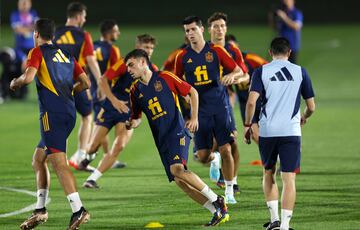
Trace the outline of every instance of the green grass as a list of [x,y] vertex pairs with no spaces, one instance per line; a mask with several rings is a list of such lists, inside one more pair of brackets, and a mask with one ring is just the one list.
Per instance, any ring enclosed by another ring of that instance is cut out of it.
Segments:
[[[342,26],[306,26],[303,32],[303,43],[300,59],[301,64],[306,67],[313,81],[316,94],[317,110],[303,130],[302,159],[302,172],[297,178],[297,201],[291,225],[296,229],[358,229],[360,222],[360,151],[358,130],[360,126],[360,68],[358,63],[360,26]],[[142,229],[149,221],[159,221],[168,229],[202,229],[201,225],[210,219],[210,214],[187,198],[175,185],[168,183],[152,138],[147,122],[143,122],[121,156],[122,160],[129,164],[126,169],[108,171],[98,183],[103,187],[98,191],[79,189],[83,202],[92,214],[92,220],[82,229]],[[39,139],[38,108],[34,84],[31,87],[31,97],[24,102],[10,101],[0,105],[0,186],[17,188],[35,191],[35,182],[31,164],[32,152]],[[261,225],[268,219],[268,212],[265,206],[261,185],[261,168],[257,166],[250,166],[249,162],[260,157],[256,145],[247,146],[238,138],[241,154],[241,164],[238,178],[242,193],[237,199],[239,204],[230,206],[231,221],[218,229],[261,229]],[[160,67],[167,55],[182,42],[183,34],[181,28],[157,27],[128,27],[120,26],[122,34],[118,42],[123,55],[133,48],[135,35],[147,32],[152,34],[158,38],[158,46],[152,59]],[[53,172],[50,196],[52,200],[48,207],[50,217],[48,222],[38,229],[64,229],[72,212],[56,177]],[[243,27],[233,26],[230,31],[238,36],[242,49],[265,55],[267,47],[273,33],[266,27]],[[16,210],[35,202],[35,198],[23,194],[0,190],[0,214]],[[0,219],[0,229],[18,229],[18,225],[30,214],[25,213],[14,216]],[[208,180],[208,168],[190,160],[189,167],[201,177],[218,193],[223,192]],[[2,28],[0,46],[13,44],[9,28]],[[76,150],[76,128],[69,139],[69,155]],[[79,188],[89,174],[74,171]],[[240,125],[240,115],[236,108],[236,120]],[[90,28],[95,40],[99,34]],[[238,125],[240,133],[243,129]]]

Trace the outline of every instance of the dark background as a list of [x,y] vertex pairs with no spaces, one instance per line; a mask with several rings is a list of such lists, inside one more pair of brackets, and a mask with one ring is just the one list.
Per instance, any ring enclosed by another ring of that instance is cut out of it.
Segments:
[[[182,19],[188,15],[194,14],[199,16],[205,21],[207,17],[216,11],[221,11],[229,14],[230,23],[243,24],[262,24],[267,23],[267,19],[268,11],[281,2],[278,0],[253,0],[249,1],[233,0],[210,0],[206,1],[202,0],[197,0],[165,1],[161,0],[157,1],[133,0],[122,1],[118,0],[88,0],[82,2],[87,5],[88,9],[87,23],[92,24],[98,24],[102,19],[109,18],[113,18],[117,20],[120,25],[129,24],[154,24],[163,25],[181,24]],[[312,23],[316,24],[323,23],[351,23],[355,24],[360,22],[360,1],[352,0],[298,0],[296,3],[297,7],[303,11],[305,24]],[[64,24],[66,16],[66,6],[72,0],[33,0],[33,8],[37,10],[40,16],[54,19],[58,23]],[[10,13],[17,8],[17,0],[0,0],[1,18],[1,23],[8,23]]]

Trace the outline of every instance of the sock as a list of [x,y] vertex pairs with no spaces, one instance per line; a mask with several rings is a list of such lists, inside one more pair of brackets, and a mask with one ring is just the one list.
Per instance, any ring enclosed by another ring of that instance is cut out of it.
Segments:
[[69,202],[73,213],[74,213],[80,210],[81,207],[83,206],[78,192],[76,192],[69,194],[67,197],[67,198]]
[[46,201],[48,197],[49,190],[47,189],[38,189],[37,192],[37,202],[35,208],[36,209],[41,209],[45,207],[46,203]]
[[97,152],[96,152],[92,154],[86,154],[85,159],[86,159],[90,162],[94,160],[97,154]]
[[233,190],[233,183],[234,182],[230,181],[225,180],[225,195],[232,195],[232,196],[234,195]]
[[211,162],[212,165],[213,163],[214,167],[219,168],[220,168],[220,158],[221,160],[220,153],[218,152],[213,152],[214,158]]
[[270,201],[267,201],[266,203],[270,213],[270,217],[271,223],[275,221],[279,221],[278,206],[278,200],[274,200]]
[[217,199],[217,194],[215,194],[206,184],[205,186],[201,191],[202,194],[206,197],[212,202],[216,201]]
[[204,207],[209,210],[212,214],[216,212],[216,208],[215,207],[209,199],[203,206]]
[[289,223],[292,217],[293,210],[292,212],[292,210],[282,209],[281,210],[281,223],[280,230],[288,230],[289,228]]
[[87,181],[91,180],[96,181],[102,176],[102,173],[96,169],[95,169],[91,175],[87,178]]
[[233,185],[237,185],[237,176],[234,176],[232,180]]

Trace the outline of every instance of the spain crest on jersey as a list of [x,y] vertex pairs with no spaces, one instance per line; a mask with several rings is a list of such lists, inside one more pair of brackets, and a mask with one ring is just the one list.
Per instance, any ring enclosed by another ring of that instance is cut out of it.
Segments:
[[160,81],[156,81],[154,84],[155,91],[158,92],[162,91],[163,87],[162,88],[162,83]]
[[206,62],[210,62],[208,63],[213,62],[214,59],[213,54],[213,53],[209,51],[209,53],[208,51],[205,55],[205,58]]

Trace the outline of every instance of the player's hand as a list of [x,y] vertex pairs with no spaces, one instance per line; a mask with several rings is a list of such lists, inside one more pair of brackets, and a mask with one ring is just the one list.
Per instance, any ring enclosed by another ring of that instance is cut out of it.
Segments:
[[244,127],[244,133],[243,131],[244,135],[244,142],[247,144],[251,144],[251,141],[252,131],[251,127]]
[[223,76],[221,80],[220,81],[222,84],[226,86],[229,85],[233,84],[235,80],[233,75],[232,74],[228,74],[228,75]]
[[17,80],[16,82],[17,78],[15,78],[11,81],[10,85],[10,89],[14,91],[15,91],[20,88],[20,86],[17,82]]
[[282,10],[277,10],[276,12],[279,17],[283,20],[285,20],[285,19],[287,16],[286,12],[285,12]]
[[112,101],[113,106],[121,113],[128,113],[129,111],[129,107],[127,106],[128,102],[119,100],[118,99],[114,99],[116,100]]
[[300,124],[302,128],[306,123],[307,121],[307,119],[302,116],[301,119],[301,121]]
[[186,125],[185,123],[186,128],[188,128],[191,133],[193,133],[197,131],[198,129],[198,119],[196,118],[191,118],[190,120],[186,121]]
[[106,97],[106,96],[102,91],[100,88],[101,87],[98,87],[97,92],[97,99],[100,101],[104,100]]

